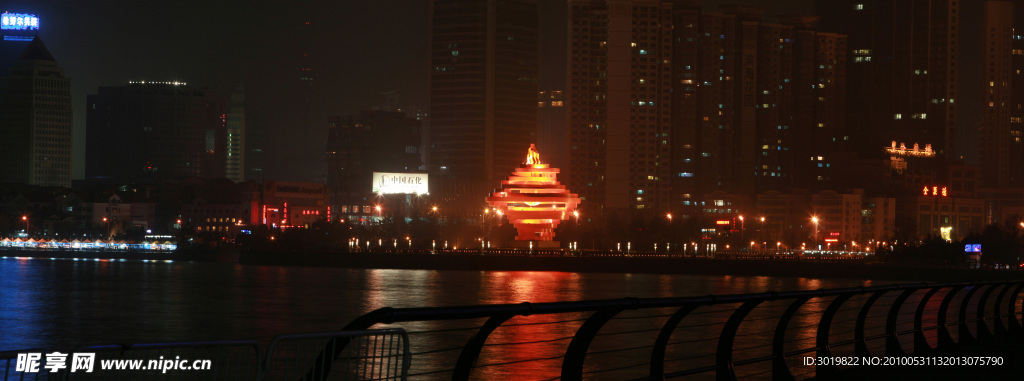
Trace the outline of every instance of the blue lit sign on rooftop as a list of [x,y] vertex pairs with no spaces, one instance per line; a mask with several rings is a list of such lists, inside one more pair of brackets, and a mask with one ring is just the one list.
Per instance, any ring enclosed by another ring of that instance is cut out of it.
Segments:
[[0,29],[5,30],[39,30],[39,18],[35,15],[31,14],[11,13],[0,14]]

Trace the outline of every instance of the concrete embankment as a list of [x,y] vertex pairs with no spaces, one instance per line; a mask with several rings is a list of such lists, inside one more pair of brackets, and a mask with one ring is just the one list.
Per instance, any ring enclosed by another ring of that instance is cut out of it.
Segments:
[[876,280],[929,281],[978,281],[1024,279],[1024,272],[1007,270],[985,270],[870,263],[854,260],[836,262],[804,259],[779,259],[771,260],[644,257],[639,256],[583,257],[519,256],[452,254],[437,255],[404,253],[352,253],[338,252],[244,251],[240,254],[240,263],[257,265],[330,267],[486,271],[538,271],[725,275],[871,279]]

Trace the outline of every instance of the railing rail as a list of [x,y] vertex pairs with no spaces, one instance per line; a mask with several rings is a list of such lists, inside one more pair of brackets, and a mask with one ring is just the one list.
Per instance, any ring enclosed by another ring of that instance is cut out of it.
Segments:
[[[813,291],[769,292],[743,295],[624,299],[468,306],[465,307],[382,308],[357,318],[345,327],[345,330],[414,325],[429,329],[411,332],[414,356],[417,352],[433,356],[429,363],[416,361],[412,375],[449,374],[453,380],[522,376],[527,368],[532,378],[579,380],[595,374],[614,374],[615,379],[662,379],[713,371],[716,380],[733,380],[759,374],[785,380],[811,376],[831,377],[850,368],[839,363],[804,366],[794,356],[903,356],[948,352],[973,344],[986,344],[1021,334],[1020,294],[1024,281],[943,283],[942,284],[916,283]],[[569,335],[545,337],[543,334],[517,338],[532,323],[552,332],[564,332]],[[497,345],[514,353],[537,354],[512,361],[498,359],[511,356],[508,353],[489,351]],[[461,339],[451,337],[457,321],[470,321],[471,326],[457,330],[464,333]],[[608,327],[632,326],[627,335]],[[517,353],[513,347],[532,346]],[[344,345],[344,337],[330,345]],[[548,364],[526,367],[524,364]]]

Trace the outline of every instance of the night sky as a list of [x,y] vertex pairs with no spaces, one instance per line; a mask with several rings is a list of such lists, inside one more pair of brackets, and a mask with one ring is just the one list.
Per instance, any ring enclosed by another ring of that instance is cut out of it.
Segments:
[[[73,179],[84,178],[85,99],[101,86],[122,85],[131,80],[183,81],[193,86],[214,88],[225,100],[240,83],[246,87],[248,127],[267,128],[268,152],[267,179],[322,181],[325,172],[324,153],[328,115],[350,114],[384,104],[383,91],[399,92],[404,110],[428,109],[428,0],[320,1],[277,2],[254,0],[103,1],[15,0],[4,2],[0,10],[36,14],[40,17],[40,36],[72,82],[75,129]],[[550,88],[564,80],[565,2],[541,0],[542,63],[555,68],[541,68],[540,86]],[[774,13],[811,13],[812,0],[784,1],[759,0],[737,1],[707,1],[704,10],[716,11],[718,4],[731,3],[754,4],[766,8],[766,22],[775,22]],[[314,80],[312,88],[304,89],[300,80],[304,52],[308,54]]]

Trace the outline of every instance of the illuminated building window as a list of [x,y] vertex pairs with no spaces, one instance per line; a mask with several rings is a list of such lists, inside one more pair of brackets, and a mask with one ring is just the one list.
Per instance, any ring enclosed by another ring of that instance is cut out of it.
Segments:
[[855,6],[855,10],[862,10],[864,9],[864,5],[862,4],[856,4]]
[[894,115],[894,119],[897,120],[903,119],[902,118],[902,114],[897,113],[897,114]]

